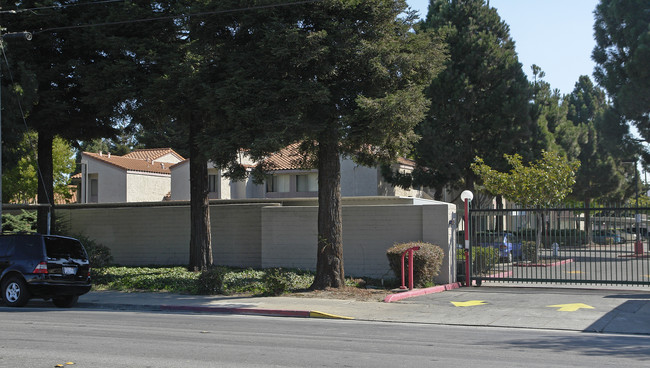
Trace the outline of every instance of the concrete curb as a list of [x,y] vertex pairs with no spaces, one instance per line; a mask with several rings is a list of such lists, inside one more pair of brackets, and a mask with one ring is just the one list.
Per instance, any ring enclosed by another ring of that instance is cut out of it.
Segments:
[[277,316],[288,317],[311,318],[344,319],[355,319],[351,317],[342,316],[316,311],[295,310],[273,309],[247,308],[214,307],[190,306],[183,306],[161,305],[159,310],[166,311],[179,311],[229,314],[252,315]]
[[384,300],[384,302],[388,303],[404,299],[433,293],[437,293],[455,289],[457,289],[463,286],[461,282],[457,282],[451,284],[441,285],[433,287],[421,289],[416,289],[388,295]]

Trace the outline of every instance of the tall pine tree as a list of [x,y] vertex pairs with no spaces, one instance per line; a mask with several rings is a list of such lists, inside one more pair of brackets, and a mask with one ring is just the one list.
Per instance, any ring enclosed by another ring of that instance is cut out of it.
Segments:
[[450,57],[446,64],[446,69],[435,78],[427,89],[427,96],[433,102],[425,120],[417,127],[417,133],[423,138],[416,144],[415,159],[419,168],[414,175],[416,185],[424,185],[436,189],[436,198],[440,200],[443,187],[461,185],[470,190],[474,189],[475,175],[469,167],[476,156],[482,157],[486,163],[499,170],[505,170],[504,154],[519,153],[528,158],[526,145],[532,133],[528,112],[529,86],[517,57],[508,27],[500,18],[495,9],[488,6],[484,0],[432,0],[422,28],[441,34],[449,46]]

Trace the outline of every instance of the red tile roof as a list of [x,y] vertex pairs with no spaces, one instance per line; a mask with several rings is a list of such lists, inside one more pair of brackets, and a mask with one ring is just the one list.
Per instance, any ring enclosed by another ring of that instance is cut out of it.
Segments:
[[273,171],[278,170],[289,170],[306,169],[302,165],[305,156],[299,151],[299,143],[294,143],[268,157],[265,161],[269,166],[269,170]]
[[100,155],[96,153],[84,152],[84,155],[126,170],[131,171],[147,172],[163,174],[171,174],[169,168],[172,164],[166,163],[154,162],[153,164],[149,161],[142,159],[131,158],[124,156],[117,156],[113,155],[109,156],[105,154]]
[[[290,170],[309,169],[311,168],[303,166],[305,156],[299,150],[300,143],[294,143],[268,157],[265,161],[271,165],[269,168],[270,171],[279,170]],[[415,161],[401,157],[397,159],[397,163],[405,166],[416,167]]]
[[172,154],[174,156],[181,162],[185,159],[177,153],[171,148],[157,148],[155,149],[139,149],[120,157],[151,161],[154,160],[154,161],[168,154]]

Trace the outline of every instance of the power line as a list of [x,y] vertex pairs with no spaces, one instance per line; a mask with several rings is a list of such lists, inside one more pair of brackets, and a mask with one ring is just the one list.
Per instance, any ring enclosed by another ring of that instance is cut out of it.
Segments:
[[85,28],[103,26],[128,24],[145,22],[165,20],[175,19],[183,17],[191,17],[211,15],[232,13],[253,10],[258,10],[274,8],[307,4],[319,2],[324,0],[304,0],[295,2],[275,4],[263,5],[241,8],[222,10],[211,11],[176,15],[148,18],[111,22],[88,24],[72,26],[56,27],[32,31],[33,34],[64,30]]
[[5,10],[0,10],[0,14],[7,13],[11,13],[13,14],[23,12],[33,12],[38,10],[55,9],[60,9],[77,6],[91,5],[120,2],[124,2],[124,0],[104,0],[102,1],[98,1],[83,3],[79,3],[60,5],[51,6],[43,7],[39,7],[19,9]]

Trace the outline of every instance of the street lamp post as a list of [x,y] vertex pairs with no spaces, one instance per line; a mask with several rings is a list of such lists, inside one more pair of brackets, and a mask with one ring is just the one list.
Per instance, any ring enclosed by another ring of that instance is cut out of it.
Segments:
[[466,190],[461,193],[460,197],[464,204],[464,230],[465,246],[464,250],[465,254],[465,286],[471,286],[470,275],[471,274],[470,267],[470,262],[469,258],[470,254],[469,249],[469,202],[471,202],[473,198],[473,194],[470,190]]

